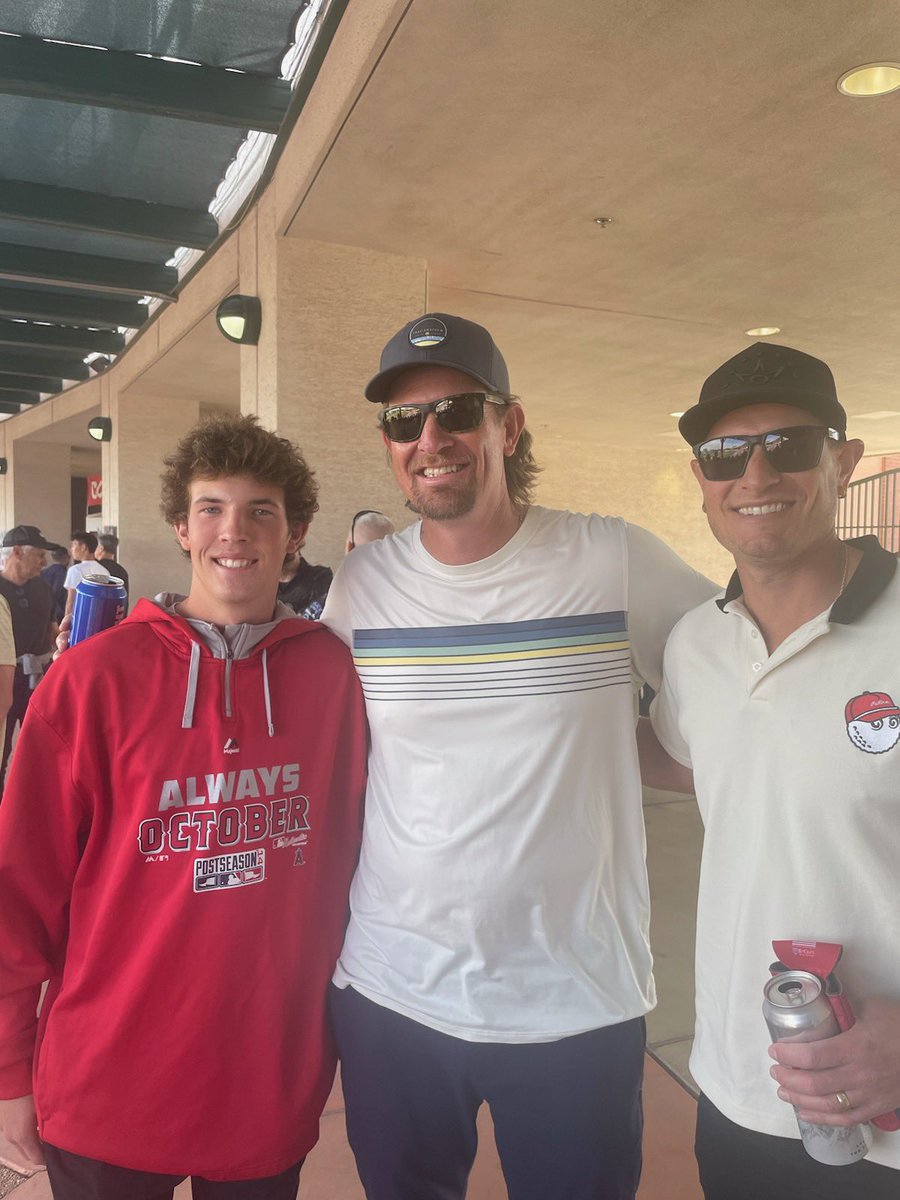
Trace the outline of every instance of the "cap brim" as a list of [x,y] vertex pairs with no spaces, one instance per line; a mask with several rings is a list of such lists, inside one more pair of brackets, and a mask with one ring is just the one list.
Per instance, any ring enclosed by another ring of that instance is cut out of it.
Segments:
[[491,382],[470,368],[457,362],[439,358],[430,358],[392,366],[374,376],[365,387],[364,395],[369,401],[375,403],[385,403],[389,389],[394,380],[404,373],[419,367],[445,367],[459,371],[478,381],[489,391],[493,392],[495,388]]
[[724,396],[698,404],[685,412],[678,422],[678,430],[687,443],[693,447],[706,438],[711,428],[721,417],[745,407],[769,404],[780,404],[804,410],[813,417],[824,422],[842,432],[846,431],[846,414],[838,401],[829,396],[811,396],[808,391],[797,391],[789,389],[767,389],[764,395],[758,392],[742,396],[732,395]]

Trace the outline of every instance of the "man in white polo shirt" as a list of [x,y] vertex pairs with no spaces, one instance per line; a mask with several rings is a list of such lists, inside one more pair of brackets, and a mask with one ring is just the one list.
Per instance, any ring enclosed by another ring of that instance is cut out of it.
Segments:
[[[823,1166],[804,1153],[791,1103],[805,1121],[830,1126],[855,1125],[900,1107],[900,923],[897,916],[900,822],[900,583],[897,561],[870,536],[843,542],[835,533],[836,507],[863,452],[863,442],[846,439],[846,419],[827,364],[795,350],[761,342],[725,363],[706,380],[698,403],[681,418],[712,533],[734,555],[736,570],[722,599],[708,601],[679,621],[666,647],[664,684],[650,715],[659,741],[681,767],[662,758],[644,781],[691,791],[691,770],[705,830],[699,897],[696,960],[697,1022],[691,1069],[701,1090],[696,1151],[707,1200],[879,1200],[900,1197],[900,1134],[876,1130],[868,1158],[843,1167]],[[843,943],[839,974],[859,1018],[856,1027],[825,1042],[773,1046],[761,1014],[762,992],[775,938]]]

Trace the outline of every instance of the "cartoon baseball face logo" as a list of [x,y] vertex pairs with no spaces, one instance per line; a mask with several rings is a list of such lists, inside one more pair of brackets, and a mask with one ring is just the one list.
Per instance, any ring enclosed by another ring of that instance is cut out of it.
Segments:
[[845,707],[845,717],[848,735],[856,746],[867,753],[880,754],[892,749],[900,739],[900,708],[894,702],[889,694],[882,692],[865,692],[852,698]]

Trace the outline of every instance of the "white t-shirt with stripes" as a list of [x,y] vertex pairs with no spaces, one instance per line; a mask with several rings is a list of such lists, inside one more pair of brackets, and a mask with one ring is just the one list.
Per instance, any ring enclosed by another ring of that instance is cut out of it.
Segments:
[[645,1014],[655,1003],[649,947],[645,843],[634,733],[636,692],[643,681],[659,687],[664,640],[680,616],[715,590],[652,535],[617,518],[587,516],[533,507],[510,542],[485,560],[460,566],[442,565],[423,549],[419,525],[354,551],[336,573],[323,618],[351,647],[365,693],[372,740],[362,855],[351,893],[351,920],[334,981],[435,1029],[472,1041],[544,1042]]

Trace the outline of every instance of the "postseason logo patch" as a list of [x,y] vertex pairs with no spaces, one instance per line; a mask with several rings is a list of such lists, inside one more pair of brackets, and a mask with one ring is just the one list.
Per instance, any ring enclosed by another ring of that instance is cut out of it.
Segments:
[[195,860],[193,888],[195,893],[239,887],[262,882],[265,877],[265,850],[258,849],[234,854],[219,855]]

